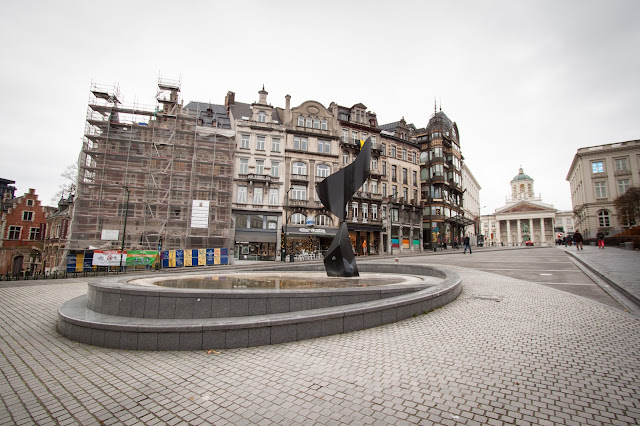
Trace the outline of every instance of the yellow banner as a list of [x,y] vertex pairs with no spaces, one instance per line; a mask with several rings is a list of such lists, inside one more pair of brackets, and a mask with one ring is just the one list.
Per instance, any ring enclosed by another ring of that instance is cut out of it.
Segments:
[[198,264],[199,266],[203,266],[206,265],[206,249],[198,249]]

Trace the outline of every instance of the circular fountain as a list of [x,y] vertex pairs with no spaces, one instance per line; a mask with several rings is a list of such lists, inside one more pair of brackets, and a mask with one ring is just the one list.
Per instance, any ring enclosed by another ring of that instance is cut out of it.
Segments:
[[122,277],[90,283],[87,294],[68,301],[59,308],[58,330],[64,336],[83,343],[112,348],[147,350],[189,350],[235,348],[281,343],[365,329],[398,321],[433,310],[455,299],[461,291],[460,275],[445,269],[422,265],[366,264],[359,266],[361,276],[352,278],[328,278],[321,264],[297,265],[276,265],[251,271],[208,271],[191,274],[158,275],[134,278]]

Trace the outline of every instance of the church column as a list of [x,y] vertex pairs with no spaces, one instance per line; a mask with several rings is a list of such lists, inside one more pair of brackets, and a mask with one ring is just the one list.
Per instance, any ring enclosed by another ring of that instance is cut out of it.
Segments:
[[519,219],[517,219],[517,235],[516,242],[517,240],[517,245],[521,245],[522,241],[522,237],[521,220]]
[[[500,220],[496,220],[496,237],[495,235],[496,240],[496,244],[500,244],[501,242],[501,233],[500,224]],[[491,228],[489,228],[489,233],[491,233]]]
[[507,222],[507,242],[510,247],[512,245],[511,230],[510,219],[507,219],[506,224]]
[[529,233],[530,237],[529,237],[532,242],[534,242],[534,235],[533,220],[531,217],[529,220],[529,229],[530,229]]
[[546,245],[546,235],[545,228],[544,224],[545,218],[540,218],[541,237],[541,245]]

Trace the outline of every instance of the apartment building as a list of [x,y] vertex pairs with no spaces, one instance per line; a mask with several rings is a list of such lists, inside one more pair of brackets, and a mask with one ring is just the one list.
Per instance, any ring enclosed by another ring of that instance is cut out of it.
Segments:
[[599,229],[607,235],[613,235],[632,225],[618,220],[613,202],[619,196],[623,194],[631,187],[640,187],[640,140],[627,141],[582,148],[577,150],[570,167],[566,179],[570,184],[574,227],[586,238],[594,238]]

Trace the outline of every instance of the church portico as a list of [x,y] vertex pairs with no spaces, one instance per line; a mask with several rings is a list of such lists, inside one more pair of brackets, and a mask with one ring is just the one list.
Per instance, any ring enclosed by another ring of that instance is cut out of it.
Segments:
[[533,191],[533,179],[526,175],[521,168],[518,175],[511,182],[511,198],[507,199],[507,205],[497,209],[493,215],[486,215],[481,218],[481,222],[485,239],[489,244],[496,245],[517,246],[531,244],[538,246],[554,244],[554,224],[557,211],[553,206],[542,202],[540,197],[535,197]]

